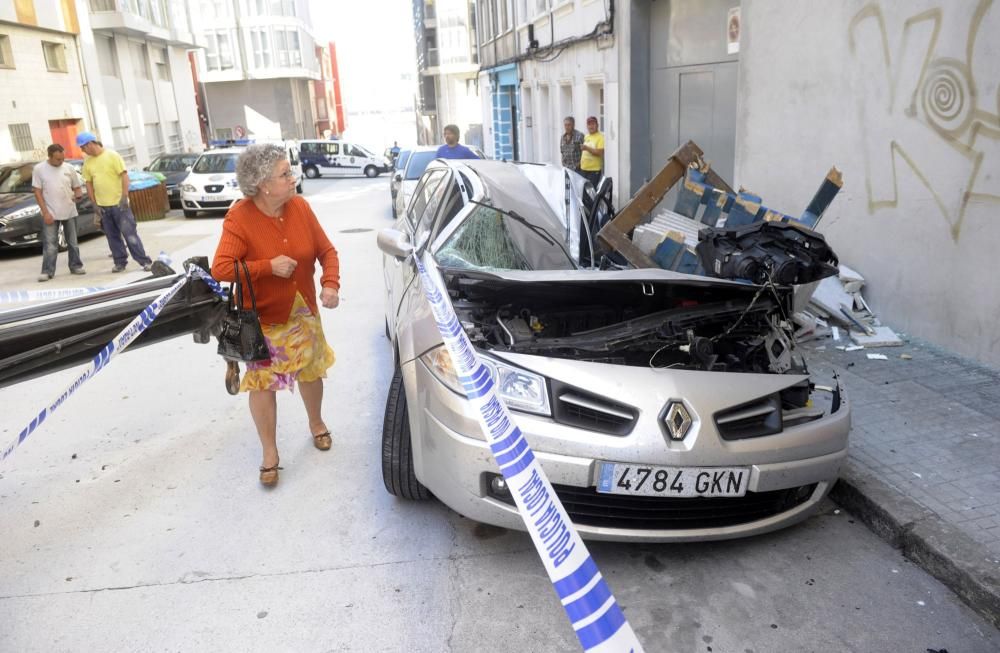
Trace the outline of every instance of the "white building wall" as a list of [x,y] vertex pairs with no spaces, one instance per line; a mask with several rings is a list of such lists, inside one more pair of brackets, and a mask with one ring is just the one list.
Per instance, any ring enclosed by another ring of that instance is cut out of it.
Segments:
[[[86,120],[88,116],[83,96],[83,83],[73,35],[2,22],[0,33],[9,36],[14,68],[0,68],[0,95],[4,98],[0,102],[0,161],[45,158],[45,148],[52,143],[48,120],[74,119]],[[52,72],[47,69],[41,44],[42,40],[62,43],[65,47],[65,55],[68,72]],[[8,125],[23,123],[29,124],[33,148],[29,150],[15,149]]]
[[844,185],[819,227],[842,261],[866,276],[866,298],[884,322],[992,365],[1000,365],[1000,276],[996,275],[1000,227],[1000,67],[1000,5],[964,0],[946,3],[895,0],[775,3],[743,0],[735,181],[760,194],[768,205],[790,213],[805,207],[831,164],[843,171]]

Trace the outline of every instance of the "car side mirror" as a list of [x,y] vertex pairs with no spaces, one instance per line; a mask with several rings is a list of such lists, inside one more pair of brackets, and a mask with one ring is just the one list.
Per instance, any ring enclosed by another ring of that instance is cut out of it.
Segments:
[[187,166],[186,165],[185,172],[191,172],[193,166],[189,166],[191,165]]
[[381,251],[394,257],[399,260],[403,260],[410,256],[413,252],[413,247],[410,241],[409,235],[396,229],[387,228],[382,230],[378,233],[377,240],[377,245]]
[[396,180],[394,181],[401,182],[402,180],[402,175],[401,173],[397,173],[394,178]]

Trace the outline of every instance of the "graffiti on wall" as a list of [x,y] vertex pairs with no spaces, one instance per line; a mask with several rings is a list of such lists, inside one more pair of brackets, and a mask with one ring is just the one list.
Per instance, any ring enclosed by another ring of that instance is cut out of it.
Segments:
[[891,27],[879,3],[869,4],[852,17],[848,32],[850,51],[859,70],[861,124],[863,129],[868,206],[871,213],[900,205],[899,176],[906,165],[930,196],[946,223],[954,241],[958,242],[970,202],[1000,203],[1000,69],[995,65],[998,49],[994,37],[1000,33],[1000,10],[992,0],[981,0],[977,4],[958,2],[901,17],[894,14]]

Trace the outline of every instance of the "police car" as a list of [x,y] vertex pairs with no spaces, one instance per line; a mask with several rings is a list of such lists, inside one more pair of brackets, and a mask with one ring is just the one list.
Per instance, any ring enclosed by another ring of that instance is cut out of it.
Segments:
[[[180,187],[181,204],[185,218],[195,217],[199,212],[219,212],[224,213],[237,201],[244,197],[239,188],[236,176],[236,161],[247,145],[254,144],[249,140],[210,141],[212,148],[202,153],[191,168],[190,173]],[[288,154],[298,193],[302,193],[302,170],[299,160],[297,143],[290,142],[284,144]]]

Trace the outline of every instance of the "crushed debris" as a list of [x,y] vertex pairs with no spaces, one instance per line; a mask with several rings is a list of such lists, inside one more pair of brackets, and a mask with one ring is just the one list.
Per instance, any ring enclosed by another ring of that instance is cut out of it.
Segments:
[[868,353],[866,357],[870,360],[888,360],[888,357],[886,355],[877,353]]

